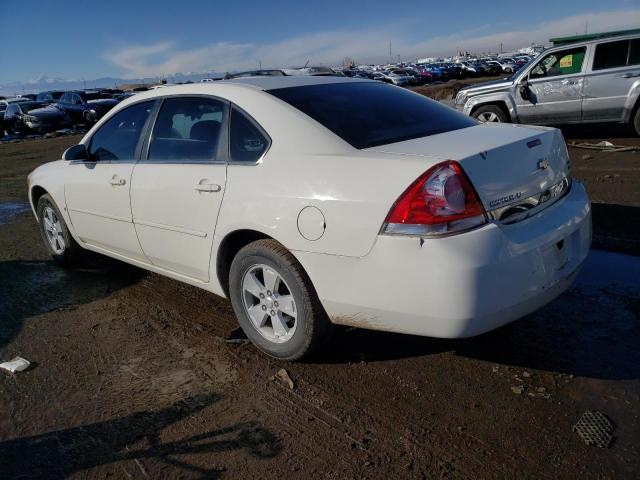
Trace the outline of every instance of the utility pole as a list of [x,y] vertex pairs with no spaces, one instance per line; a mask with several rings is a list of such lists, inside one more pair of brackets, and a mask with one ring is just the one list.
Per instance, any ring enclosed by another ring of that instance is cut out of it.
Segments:
[[390,40],[389,42],[389,62],[391,65],[392,61],[392,44]]
[[259,62],[259,70],[262,70],[262,64],[260,59]]

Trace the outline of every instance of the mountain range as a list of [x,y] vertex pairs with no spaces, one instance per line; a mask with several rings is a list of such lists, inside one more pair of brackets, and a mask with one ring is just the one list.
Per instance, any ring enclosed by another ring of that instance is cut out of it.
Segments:
[[[39,78],[26,81],[8,82],[10,83],[0,84],[0,95],[9,96],[26,93],[37,93],[41,91],[52,90],[69,90],[89,88],[115,88],[120,85],[127,84],[154,84],[159,83],[160,78],[156,77],[125,79],[116,77],[103,77],[91,80],[79,79],[66,79],[54,77],[43,76]],[[191,72],[189,73],[178,73],[162,77],[169,83],[176,83],[190,81],[199,81],[203,78],[213,78],[222,76],[222,74],[213,72],[195,73]]]

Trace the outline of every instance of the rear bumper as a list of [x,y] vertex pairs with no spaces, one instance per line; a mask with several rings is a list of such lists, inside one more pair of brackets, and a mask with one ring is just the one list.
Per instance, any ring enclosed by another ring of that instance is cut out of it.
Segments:
[[459,338],[477,335],[511,322],[536,310],[553,300],[570,286],[589,250],[591,239],[590,203],[583,186],[575,181],[571,190],[564,198],[540,213],[516,224],[506,226],[493,223],[466,233],[438,239],[423,239],[413,237],[379,236],[371,252],[363,258],[351,258],[300,252],[295,252],[312,279],[323,304],[333,322],[367,328],[443,338]]

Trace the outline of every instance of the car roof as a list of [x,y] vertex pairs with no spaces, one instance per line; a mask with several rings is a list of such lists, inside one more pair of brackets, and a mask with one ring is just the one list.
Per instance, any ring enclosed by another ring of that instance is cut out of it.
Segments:
[[267,90],[302,86],[338,83],[371,82],[371,80],[336,76],[320,76],[298,75],[293,75],[289,76],[260,76],[236,78],[218,81],[221,83],[228,84],[232,83],[234,84],[251,86],[261,90]]

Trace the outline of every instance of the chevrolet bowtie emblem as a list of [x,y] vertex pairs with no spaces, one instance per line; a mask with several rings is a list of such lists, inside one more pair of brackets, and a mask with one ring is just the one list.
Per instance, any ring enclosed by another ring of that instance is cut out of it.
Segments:
[[549,164],[548,160],[544,159],[540,159],[537,163],[537,168],[543,170],[549,168]]

